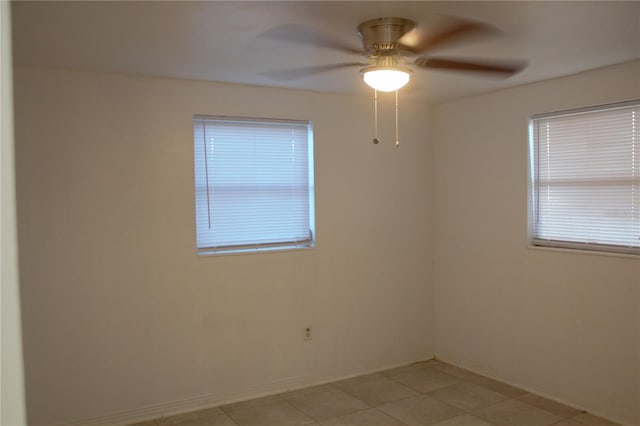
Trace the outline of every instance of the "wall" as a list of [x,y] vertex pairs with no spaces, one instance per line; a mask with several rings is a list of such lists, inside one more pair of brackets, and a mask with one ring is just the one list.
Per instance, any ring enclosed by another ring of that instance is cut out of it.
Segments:
[[640,97],[640,61],[443,104],[434,109],[435,142],[435,210],[436,354],[443,359],[629,424],[640,424],[639,401],[639,315],[640,259],[527,248],[527,118],[532,114],[625,100]]
[[[274,392],[432,357],[434,352],[431,270],[424,263],[431,258],[431,175],[428,109],[416,103],[402,102],[400,149],[393,148],[392,98],[384,100],[383,145],[372,145],[373,105],[368,98],[188,81],[18,68],[15,72],[18,201],[28,414],[30,424],[122,422]],[[316,249],[275,253],[198,257],[195,250],[192,115],[205,114],[311,119],[315,130],[317,245]],[[313,326],[313,340],[304,343],[302,329]]]
[[10,16],[10,2],[0,2],[0,90],[1,97],[0,134],[1,146],[0,150],[1,213],[0,238],[1,244],[0,319],[0,424],[18,426],[26,424],[25,409],[21,325],[20,314],[18,263],[18,254],[16,224],[15,174],[14,155],[12,70]]

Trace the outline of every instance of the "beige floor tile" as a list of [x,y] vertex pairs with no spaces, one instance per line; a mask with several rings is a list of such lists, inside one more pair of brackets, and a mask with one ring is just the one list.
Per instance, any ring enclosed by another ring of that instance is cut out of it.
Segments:
[[562,418],[551,413],[516,400],[511,399],[474,411],[472,414],[499,426],[546,426],[559,422]]
[[195,423],[188,423],[189,426],[237,426],[237,423],[231,420],[228,416],[224,414],[213,416],[205,419],[201,419]]
[[249,408],[267,404],[283,400],[279,396],[275,395],[270,395],[264,397],[256,398],[248,400],[221,406],[220,409],[227,414],[234,411],[241,410]]
[[582,411],[542,397],[534,394],[527,393],[516,398],[517,399],[528,404],[550,412],[564,418],[576,416],[582,412]]
[[342,390],[363,401],[371,407],[417,395],[417,392],[406,386],[395,381],[385,378],[360,383],[355,383],[343,386]]
[[229,413],[229,417],[240,426],[296,426],[312,424],[313,420],[295,408],[290,404],[283,400],[278,401],[265,404],[232,411]]
[[378,408],[378,409],[411,426],[420,426],[431,425],[437,422],[463,414],[462,411],[437,400],[427,395],[422,395],[386,404]]
[[321,422],[322,426],[403,426],[405,424],[382,412],[375,409],[370,409],[368,410],[360,411],[355,413]]
[[344,386],[348,386],[355,383],[361,383],[374,380],[380,379],[385,377],[378,373],[365,374],[367,375],[358,376],[330,383],[338,388],[342,388]]
[[432,426],[493,426],[492,424],[470,414],[463,414],[465,415],[455,417],[441,422],[436,423]]
[[440,365],[434,365],[430,367],[436,370],[464,380],[471,380],[473,379],[480,380],[484,377],[478,374],[465,369],[460,368],[449,364],[443,363],[438,364]]
[[293,398],[288,401],[291,405],[315,420],[322,420],[341,416],[369,408],[369,406],[362,401],[340,390],[330,391],[317,393]]
[[429,392],[429,395],[448,404],[464,410],[469,411],[488,406],[507,399],[506,396],[483,387],[467,382],[463,382],[454,385],[439,389],[435,391]]
[[589,413],[583,413],[577,416],[573,417],[572,416],[572,420],[585,425],[590,426],[621,426],[617,423],[615,423],[600,417],[593,415]]
[[524,390],[486,377],[480,376],[476,378],[465,379],[471,382],[487,388],[494,391],[505,395],[514,398],[523,395],[528,392]]
[[570,419],[566,419],[558,423],[555,423],[551,426],[584,426],[584,424],[583,423],[579,423]]
[[219,414],[207,417],[195,417],[182,416],[178,419],[174,418],[179,416],[169,417],[157,420],[156,424],[160,426],[237,426],[226,414]]
[[224,424],[234,425],[229,421],[225,422],[225,417],[222,411],[219,408],[215,407],[185,413],[173,416],[163,417],[155,420],[156,424],[160,426],[196,425],[200,426],[209,425],[226,425]]
[[413,371],[397,374],[389,377],[394,380],[420,392],[427,392],[455,384],[461,381],[460,379],[429,368],[421,370]]
[[279,394],[280,397],[284,399],[289,399],[293,398],[331,390],[336,390],[337,388],[331,384],[323,384],[321,385],[313,386],[305,388],[295,390]]

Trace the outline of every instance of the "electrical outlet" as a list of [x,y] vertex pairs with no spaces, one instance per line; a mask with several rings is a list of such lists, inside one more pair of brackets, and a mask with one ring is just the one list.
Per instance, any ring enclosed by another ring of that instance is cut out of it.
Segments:
[[303,331],[304,333],[304,341],[307,341],[312,340],[312,331],[311,327],[305,327]]

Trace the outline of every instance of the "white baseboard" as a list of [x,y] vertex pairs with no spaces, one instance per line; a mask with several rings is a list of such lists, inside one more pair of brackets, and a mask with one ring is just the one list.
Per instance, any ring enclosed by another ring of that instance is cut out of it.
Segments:
[[280,392],[293,387],[299,387],[302,377],[293,377],[245,389],[239,392],[220,394],[208,394],[186,399],[171,401],[103,415],[69,422],[59,423],[54,426],[107,426],[124,425],[197,410],[255,398]]
[[237,392],[220,394],[209,394],[186,399],[155,404],[124,411],[109,413],[104,415],[67,422],[54,424],[49,426],[114,426],[125,425],[183,413],[242,401],[260,397],[327,383],[385,370],[425,360],[417,360],[410,362],[405,362],[371,370],[361,371],[349,375],[336,377],[332,376],[320,377],[298,376],[287,378],[269,383],[247,388]]
[[435,359],[459,368],[465,369],[472,372],[497,381],[519,388],[531,393],[578,410],[585,411],[596,416],[598,416],[610,421],[621,425],[622,426],[639,426],[634,424],[633,424],[613,418],[610,416],[597,411],[595,411],[585,407],[578,406],[571,402],[566,401],[529,387],[493,376],[450,361],[436,356]]

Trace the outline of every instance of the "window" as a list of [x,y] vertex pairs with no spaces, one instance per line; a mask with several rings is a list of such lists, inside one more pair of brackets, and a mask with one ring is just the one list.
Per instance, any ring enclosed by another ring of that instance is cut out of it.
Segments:
[[312,128],[310,122],[240,118],[195,116],[194,121],[194,136],[197,249],[199,253],[260,251],[309,247],[314,246],[314,205]]
[[530,209],[532,243],[535,245],[640,254],[640,100],[621,103],[532,116],[530,122],[531,198]]

